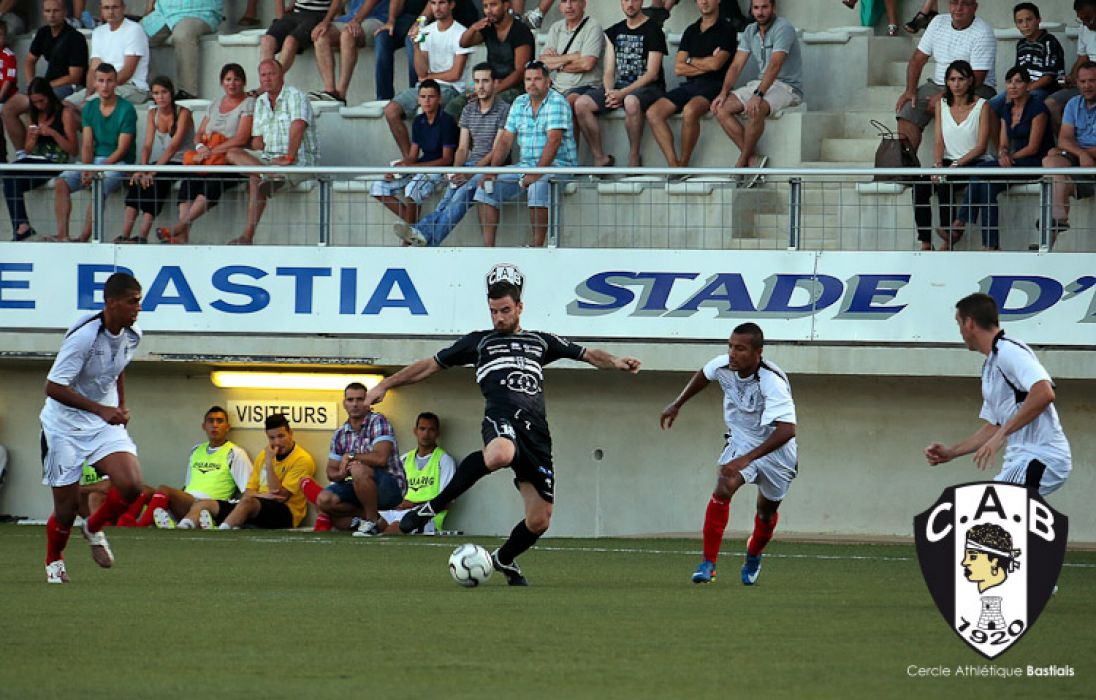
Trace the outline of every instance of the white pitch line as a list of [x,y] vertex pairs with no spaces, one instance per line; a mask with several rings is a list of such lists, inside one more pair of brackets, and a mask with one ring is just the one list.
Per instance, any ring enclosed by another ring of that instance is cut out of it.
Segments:
[[[535,548],[540,551],[561,552],[575,552],[611,554],[676,555],[695,557],[701,554],[697,551],[652,549],[620,547],[616,548],[583,546],[569,547],[538,544]],[[766,558],[847,561],[872,561],[901,562],[914,561],[912,557],[893,556],[766,553]],[[377,538],[359,542],[360,546],[418,546],[444,548],[456,545],[455,537],[445,537],[443,542],[428,536]],[[312,536],[302,533],[301,536],[277,536],[263,535],[246,538],[251,542],[274,543],[301,543],[331,545],[337,543],[335,539],[325,536]],[[218,538],[188,535],[175,535],[174,539],[199,542],[218,542]],[[1096,568],[1096,564],[1064,562],[1062,567],[1077,568]],[[226,544],[239,542],[238,538],[224,538],[219,541]],[[126,539],[145,540],[158,539],[137,535]],[[479,537],[474,539],[496,539],[502,543],[502,538]],[[351,541],[359,541],[351,537]]]

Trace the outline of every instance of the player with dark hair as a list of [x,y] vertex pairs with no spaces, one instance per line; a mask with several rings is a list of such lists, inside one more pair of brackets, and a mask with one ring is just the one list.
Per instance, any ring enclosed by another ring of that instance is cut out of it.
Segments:
[[488,304],[494,329],[470,333],[431,357],[417,361],[382,381],[366,395],[369,405],[382,401],[389,389],[419,382],[446,368],[470,364],[475,366],[476,378],[486,402],[481,432],[485,448],[464,458],[451,481],[438,496],[406,513],[399,526],[404,533],[418,530],[476,482],[493,471],[508,467],[514,471],[516,486],[524,499],[524,518],[515,526],[505,544],[492,553],[493,566],[507,577],[509,585],[522,586],[529,585],[514,558],[532,547],[549,526],[554,502],[555,476],[543,392],[543,367],[558,359],[580,360],[600,369],[618,369],[635,374],[641,366],[638,358],[617,357],[603,350],[586,348],[549,333],[522,329],[519,322],[523,307],[521,299],[524,277],[514,265],[495,265],[487,276]]
[[47,377],[45,405],[40,415],[43,483],[51,487],[55,507],[47,522],[46,583],[65,583],[69,581],[63,555],[80,502],[80,482],[85,461],[99,473],[110,477],[111,487],[103,504],[83,523],[82,532],[89,543],[94,561],[104,569],[112,566],[114,558],[102,528],[122,515],[142,492],[142,476],[135,445],[125,429],[131,414],[125,406],[124,371],[136,352],[142,334],[135,324],[141,308],[141,286],[135,278],[125,272],[114,272],[103,287],[104,306],[101,312],[81,318],[69,329]]
[[1053,381],[1029,346],[1006,335],[1000,328],[996,301],[986,294],[974,293],[957,302],[955,318],[967,349],[986,355],[981,375],[983,401],[980,416],[986,423],[977,432],[950,447],[936,441],[925,448],[924,453],[929,464],[934,466],[974,452],[974,461],[979,470],[985,470],[1002,447],[1006,447],[1002,468],[994,480],[1024,485],[1046,496],[1063,485],[1072,468],[1070,446],[1063,432],[1054,406],[1055,396]]
[[744,323],[734,329],[728,342],[728,353],[715,357],[693,376],[676,399],[662,410],[660,421],[662,429],[671,428],[682,406],[711,382],[717,380],[724,393],[723,406],[728,433],[726,445],[719,459],[719,473],[716,486],[707,507],[703,528],[703,559],[692,576],[693,583],[709,583],[716,578],[716,562],[729,516],[730,499],[744,483],[757,483],[758,494],[753,533],[747,541],[746,561],[740,573],[743,585],[755,584],[760,572],[762,551],[771,539],[778,520],[778,509],[797,473],[796,414],[788,378],[780,368],[762,358],[764,338],[761,328],[753,323]]

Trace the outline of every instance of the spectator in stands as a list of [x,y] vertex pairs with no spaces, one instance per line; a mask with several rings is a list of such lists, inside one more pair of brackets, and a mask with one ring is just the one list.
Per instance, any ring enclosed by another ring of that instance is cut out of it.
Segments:
[[[457,123],[451,116],[441,110],[441,88],[435,80],[429,78],[421,82],[418,88],[418,105],[421,112],[413,121],[410,147],[407,154],[392,165],[402,167],[442,167],[452,165],[459,138]],[[407,224],[417,223],[422,202],[431,196],[437,186],[444,181],[444,176],[437,174],[396,175],[386,174],[384,179],[373,182],[371,194]]]
[[[1051,168],[1083,167],[1088,168],[1096,167],[1096,62],[1086,61],[1077,71],[1077,84],[1081,93],[1066,104],[1057,146],[1043,159],[1043,166]],[[1069,200],[1072,195],[1082,199],[1095,193],[1091,178],[1076,184],[1069,176],[1055,175],[1053,179],[1052,245],[1059,233],[1069,229]]]
[[0,22],[4,23],[8,32],[13,36],[23,34],[26,26],[22,17],[15,12],[16,0],[0,0]]
[[293,433],[285,414],[272,414],[265,419],[265,428],[268,444],[257,456],[245,489],[238,503],[221,500],[204,499],[195,501],[186,517],[204,529],[211,528],[214,522],[219,522],[222,530],[237,529],[243,526],[271,529],[286,529],[298,526],[307,513],[307,501],[301,490],[301,480],[315,476],[315,463],[312,456],[295,442]]
[[1079,94],[1079,69],[1085,62],[1096,61],[1096,0],[1075,0],[1073,7],[1080,25],[1077,41],[1077,54],[1075,62],[1070,71],[1065,77],[1065,87],[1052,93],[1046,102],[1051,114],[1053,131],[1056,135],[1062,122],[1062,113],[1065,105]]
[[[171,80],[164,76],[158,76],[151,82],[151,93],[154,105],[148,111],[144,142],[138,163],[142,165],[183,165],[183,153],[193,148],[194,134],[193,116],[190,110],[177,104],[174,97],[175,88]],[[113,243],[147,243],[154,219],[170,199],[172,186],[177,177],[146,171],[132,173],[125,202],[122,234],[115,239]],[[138,236],[131,235],[139,212],[143,215]]]
[[170,39],[174,50],[176,80],[179,87],[178,99],[192,99],[199,94],[199,40],[201,36],[215,32],[223,19],[223,0],[149,0],[149,7],[141,23],[149,38],[149,46],[162,46]]
[[[495,85],[490,64],[484,62],[474,66],[473,77],[477,99],[467,104],[459,120],[460,137],[453,164],[457,166],[487,167],[491,164],[492,149],[500,131],[506,123],[510,105],[495,97]],[[483,175],[452,174],[444,196],[435,210],[413,225],[402,222],[395,224],[396,234],[409,246],[439,246],[466,214],[472,203],[476,189]]]
[[[540,61],[530,61],[524,68],[525,94],[518,97],[511,106],[506,122],[493,147],[491,166],[505,165],[516,138],[520,153],[519,167],[576,167],[577,151],[572,133],[573,116],[569,103],[561,94],[553,90],[548,68]],[[473,197],[477,203],[485,245],[494,247],[499,219],[499,210],[502,202],[515,198],[522,189],[526,192],[533,236],[532,245],[540,248],[546,243],[552,176],[514,173],[501,175],[485,174]]]
[[[17,61],[14,53],[7,45],[7,27],[5,21],[0,18],[0,109],[2,109],[8,99],[16,94],[18,90],[18,78]],[[3,138],[4,134],[0,133],[0,154],[5,163],[7,159],[6,142]]]
[[[1016,26],[1022,36],[1017,42],[1014,67],[1023,67],[1030,77],[1030,81],[1025,81],[1025,88],[1040,101],[1046,100],[1064,76],[1064,51],[1058,40],[1049,32],[1040,27],[1041,19],[1039,9],[1034,3],[1022,2],[1015,6],[1013,13]],[[1004,91],[990,100],[990,108],[999,113],[1006,102],[1013,100]],[[1046,131],[1050,133],[1049,125]]]
[[660,26],[641,11],[642,0],[620,0],[625,19],[607,29],[602,85],[573,102],[577,125],[587,139],[595,167],[615,166],[615,157],[604,152],[596,114],[604,110],[624,109],[626,130],[629,138],[629,166],[642,166],[640,153],[645,111],[665,93],[665,83],[661,61],[668,51],[665,36]]
[[[978,167],[984,163],[991,130],[992,110],[986,108],[987,101],[976,94],[976,76],[968,61],[956,60],[946,68],[943,98],[937,102],[934,151],[934,167],[942,168]],[[939,250],[951,250],[962,236],[963,230],[953,231],[950,224],[956,219],[953,207],[964,183],[949,177],[946,181],[934,177],[932,183],[915,183],[913,189],[915,219],[922,250],[932,250],[931,239],[932,217],[930,197],[935,192],[939,206],[940,237],[944,240]]]
[[[461,38],[460,46],[468,48],[485,43],[487,54],[487,62],[491,64],[496,84],[496,98],[511,103],[523,90],[524,66],[532,59],[535,43],[532,33],[523,23],[514,21],[514,17],[510,12],[512,0],[483,0],[484,18],[469,26]],[[447,104],[446,111],[455,118],[459,118],[470,96],[466,93],[453,99]]]
[[289,8],[283,5],[283,0],[275,0],[275,14],[276,18],[260,41],[260,62],[272,59],[277,55],[283,73],[290,70],[297,55],[304,52],[318,40],[326,35],[337,10],[337,4],[331,0],[290,0]]
[[206,411],[201,427],[208,440],[194,446],[188,455],[183,489],[162,485],[151,493],[144,514],[134,523],[143,528],[153,524],[162,529],[176,528],[175,520],[181,529],[194,529],[198,522],[185,517],[197,500],[232,500],[245,490],[252,471],[252,464],[246,451],[226,438],[231,428],[227,411],[217,404]]
[[[750,22],[739,6],[739,0],[719,0],[719,19],[730,23],[732,31],[736,33],[741,32]],[[651,0],[651,5],[642,11],[661,27],[669,18],[671,9],[678,4],[679,0]]]
[[[98,99],[89,99],[84,103],[81,122],[82,126],[81,162],[87,164],[135,163],[137,122],[136,109],[116,92],[118,73],[112,64],[101,62],[95,66],[96,94]],[[71,213],[71,192],[90,186],[93,175],[92,171],[66,171],[58,177],[55,186],[55,211],[57,222],[57,234],[48,240],[69,242],[69,217]],[[102,195],[105,199],[129,178],[125,172],[111,171],[103,174]],[[91,234],[92,203],[89,204],[80,241],[87,241]],[[115,0],[103,0],[106,4]]]
[[[231,149],[226,156],[231,165],[264,165],[291,168],[295,166],[311,167],[316,163],[319,154],[311,105],[303,92],[284,83],[284,73],[278,61],[269,58],[258,65],[261,93],[255,107],[250,151],[240,148]],[[228,244],[250,245],[269,198],[275,188],[287,185],[293,188],[305,178],[288,171],[285,175],[273,176],[253,175],[249,177],[249,201],[246,227],[243,233]]]
[[[898,99],[896,106],[899,134],[908,140],[915,153],[921,144],[923,130],[932,120],[940,99],[944,93],[945,72],[954,61],[963,60],[970,64],[974,70],[976,95],[989,100],[995,95],[995,75],[996,40],[992,27],[976,15],[978,5],[975,0],[949,0],[950,14],[938,15],[930,23],[913,54],[908,65],[905,90]],[[917,88],[923,68],[930,58],[934,59],[936,68],[933,78]]]
[[526,12],[525,7],[525,0],[513,0],[512,5],[512,11],[515,16],[520,17],[527,26],[532,29],[538,29],[542,26],[544,17],[552,6],[555,0],[536,0],[534,7]]
[[310,479],[301,484],[306,496],[319,510],[315,530],[352,529],[352,520],[359,519],[355,535],[365,537],[381,535],[387,526],[380,518],[379,511],[395,508],[403,501],[407,483],[392,425],[384,415],[373,411],[365,400],[367,389],[362,383],[352,382],[345,387],[343,405],[349,419],[332,435],[326,471],[330,484],[324,489]]
[[[887,35],[893,37],[898,36],[899,25],[898,20],[897,0],[883,0],[888,23],[886,29]],[[879,16],[878,4],[873,0],[864,0],[861,12],[861,23],[865,26],[872,26]],[[850,9],[855,9],[858,0],[841,0],[844,5]]]
[[[384,534],[401,534],[399,523],[405,513],[411,508],[433,499],[445,488],[452,479],[456,466],[453,458],[438,445],[438,437],[440,433],[440,418],[432,412],[422,412],[417,416],[414,429],[417,446],[400,457],[407,484],[407,492],[402,502],[394,509],[382,511],[381,516],[388,524]],[[447,511],[441,511],[421,530],[427,534],[434,534],[441,531]]]
[[412,48],[412,56],[420,82],[418,86],[401,91],[385,106],[384,113],[387,123],[404,159],[410,156],[412,144],[404,119],[414,114],[419,105],[421,85],[428,79],[439,85],[440,92],[439,105],[443,109],[448,102],[462,92],[467,59],[474,49],[460,46],[460,39],[467,27],[455,21],[452,15],[455,0],[431,0],[430,5],[435,21],[421,28],[417,22],[408,33]]
[[[605,43],[604,30],[594,18],[586,15],[586,0],[560,0],[560,8],[563,18],[550,26],[540,59],[550,70],[554,88],[564,94],[572,108],[579,97],[594,91],[603,80],[603,72],[600,65]],[[579,135],[577,129],[572,129],[577,140]]]
[[[222,67],[220,79],[224,94],[220,99],[213,100],[196,133],[196,149],[192,158],[192,165],[224,165],[227,161],[227,154],[231,151],[248,147],[251,141],[255,98],[246,94],[246,73],[240,64],[230,63]],[[179,192],[179,221],[174,226],[158,228],[156,233],[159,240],[169,243],[186,243],[192,223],[209,209],[216,205],[225,191],[243,182],[244,178],[233,175],[216,176],[210,172],[199,177],[183,179]]]
[[126,7],[123,0],[100,0],[100,11],[104,22],[92,32],[87,87],[72,94],[67,100],[80,108],[87,99],[93,99],[96,92],[96,67],[103,62],[115,67],[117,74],[116,96],[134,104],[140,104],[148,100],[148,73],[150,52],[148,38],[141,26],[124,16]]
[[[995,99],[988,102],[994,118],[1000,119],[997,160],[978,163],[980,167],[1039,167],[1052,145],[1048,111],[1043,101],[1031,87],[1033,81],[1026,68],[1017,65],[1007,71],[1004,95],[1007,99],[994,106]],[[977,177],[971,180],[964,202],[952,224],[952,230],[961,236],[966,224],[981,220],[983,250],[999,250],[999,212],[996,201],[1000,193],[1006,190],[1010,184],[1006,180]]]
[[[736,50],[737,38],[719,18],[717,0],[696,0],[701,17],[684,31],[675,60],[674,73],[685,78],[684,83],[666,93],[646,111],[651,130],[670,167],[687,167],[699,137],[701,117],[708,112],[712,101],[719,95],[726,65]],[[683,113],[680,157],[675,150],[674,137],[668,122],[670,117],[679,112]]]
[[937,0],[924,0],[922,6],[912,19],[902,26],[907,33],[914,34],[926,28],[938,14],[937,7]]
[[[345,5],[346,13],[335,20],[325,34],[314,42],[317,67],[323,82],[323,91],[309,94],[314,99],[332,99],[346,104],[350,84],[358,59],[358,50],[374,40],[374,35],[382,27],[388,11],[388,0],[352,0]],[[334,50],[337,45],[339,51],[341,74],[336,82]]]
[[[42,9],[44,24],[37,31],[23,60],[23,72],[25,81],[29,85],[37,74],[37,61],[44,56],[47,62],[45,78],[59,98],[64,99],[84,83],[88,59],[87,43],[83,36],[65,21],[65,8],[62,0],[43,0]],[[30,95],[17,93],[8,99],[1,112],[3,128],[16,150],[17,160],[26,138],[26,131],[21,116],[30,110]]]
[[[75,156],[79,148],[78,134],[79,128],[79,119],[74,110],[64,109],[63,105],[46,78],[37,77],[30,81],[27,92],[29,108],[30,124],[20,150],[24,154],[14,164],[64,164]],[[25,192],[40,186],[59,173],[59,172],[9,173],[3,177],[3,187],[15,241],[23,241],[37,234],[30,225],[24,199]]]
[[[801,103],[803,95],[802,76],[802,61],[796,30],[788,20],[776,15],[776,0],[752,0],[752,10],[755,21],[746,28],[743,39],[727,72],[719,95],[712,102],[711,109],[725,132],[740,150],[735,167],[765,167],[769,157],[756,155],[756,147],[764,131],[766,118]],[[758,65],[760,77],[735,90],[734,86],[750,58]],[[760,177],[754,174],[745,182],[746,187],[754,186]],[[739,115],[745,115],[746,122],[744,126],[739,121]]]

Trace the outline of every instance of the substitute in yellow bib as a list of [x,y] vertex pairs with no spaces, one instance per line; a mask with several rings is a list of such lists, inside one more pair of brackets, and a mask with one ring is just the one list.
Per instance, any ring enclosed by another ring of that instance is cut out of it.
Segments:
[[[389,524],[385,534],[399,534],[399,522],[405,512],[416,505],[431,500],[449,483],[455,471],[455,463],[452,457],[437,445],[440,432],[440,420],[436,414],[424,411],[417,416],[414,431],[417,442],[417,448],[401,456],[408,484],[407,493],[403,502],[394,510],[382,511],[381,515]],[[422,531],[429,534],[441,531],[447,511],[442,511],[426,524]]]

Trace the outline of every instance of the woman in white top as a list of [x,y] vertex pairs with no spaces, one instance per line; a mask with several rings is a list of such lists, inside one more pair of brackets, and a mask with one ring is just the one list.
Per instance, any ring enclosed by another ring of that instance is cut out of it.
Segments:
[[[948,66],[945,76],[945,88],[942,98],[936,105],[934,155],[934,167],[948,167],[955,168],[976,166],[985,158],[992,124],[992,110],[988,109],[986,100],[975,96],[974,70],[967,61],[958,60]],[[951,226],[960,202],[959,195],[966,183],[934,177],[931,182],[915,183],[913,192],[916,224],[922,250],[931,250],[932,209],[930,199],[933,193],[938,197],[940,227],[937,234],[943,239],[939,250],[950,250],[962,235],[962,230],[954,231]]]

